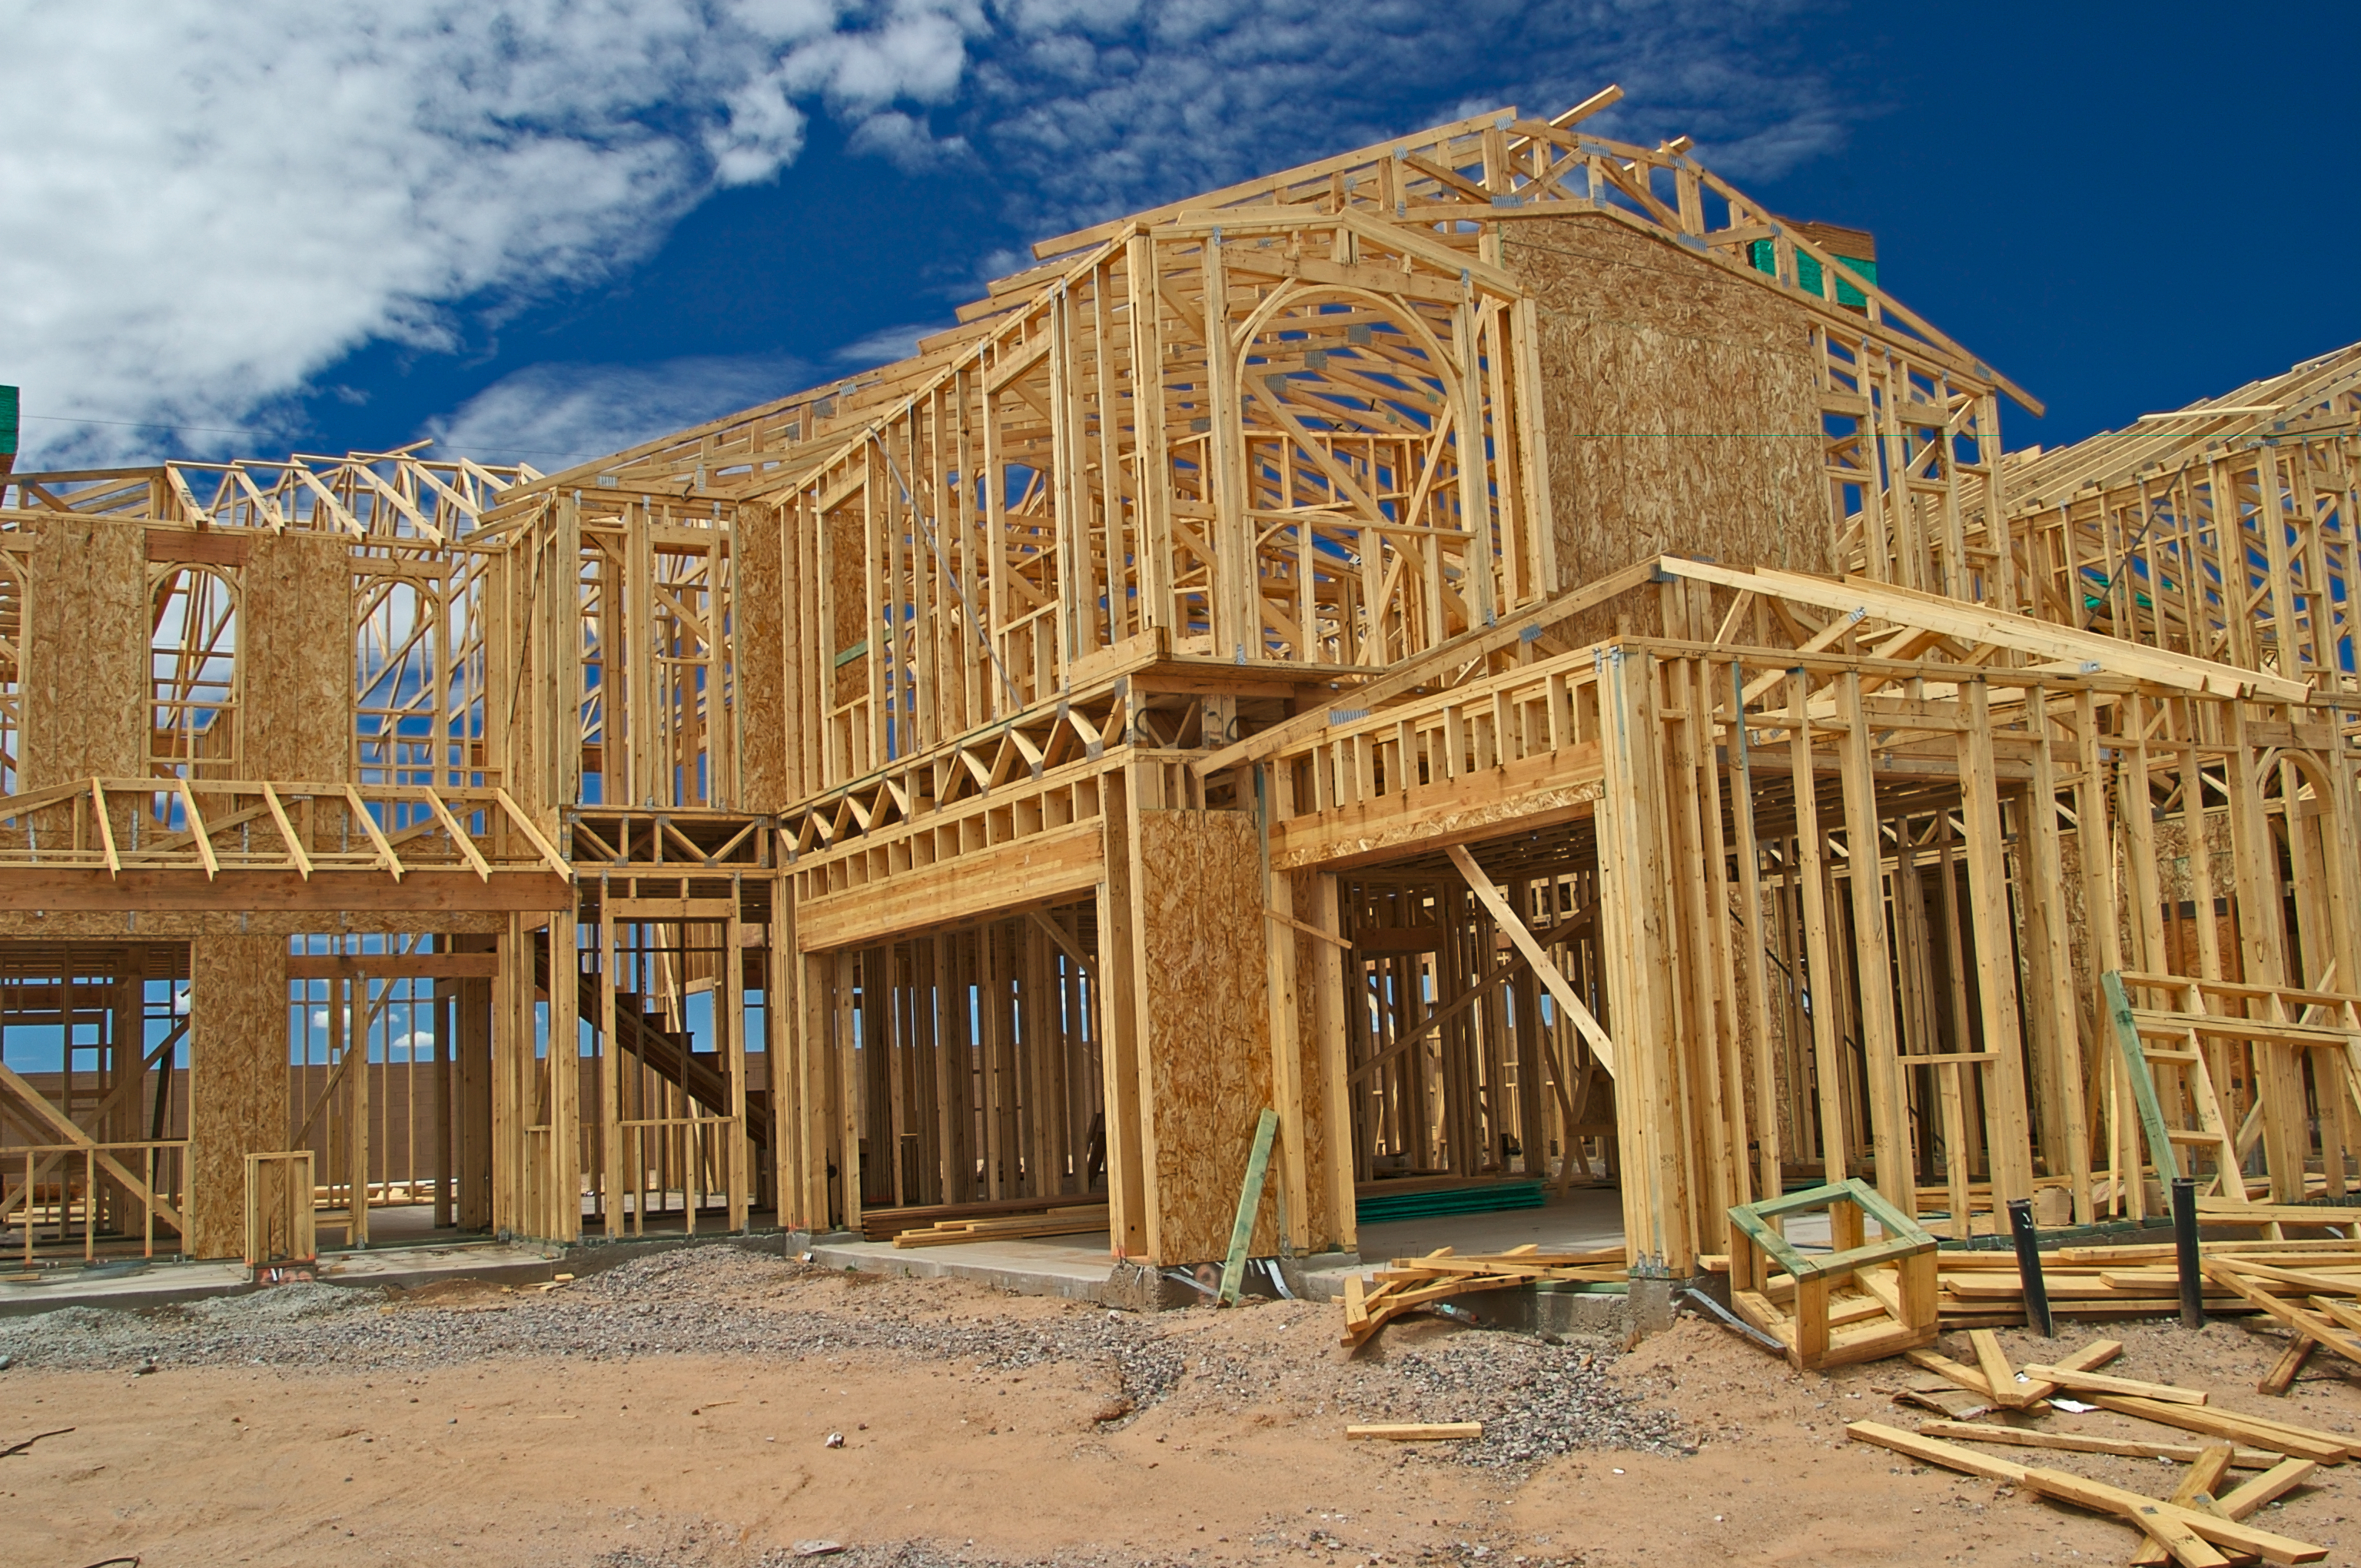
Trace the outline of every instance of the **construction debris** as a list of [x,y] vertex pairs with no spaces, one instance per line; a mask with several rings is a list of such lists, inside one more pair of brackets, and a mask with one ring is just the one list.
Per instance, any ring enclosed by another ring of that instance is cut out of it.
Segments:
[[1483,1424],[1478,1421],[1453,1422],[1360,1423],[1347,1426],[1345,1435],[1348,1440],[1379,1440],[1403,1442],[1479,1439],[1483,1434]]
[[931,1247],[995,1240],[1025,1239],[1104,1232],[1108,1226],[1108,1205],[1102,1203],[1051,1208],[1041,1213],[972,1219],[945,1219],[928,1226],[898,1232],[892,1238],[896,1248]]
[[1373,1287],[1357,1273],[1345,1277],[1342,1343],[1356,1349],[1399,1315],[1464,1294],[1532,1287],[1545,1282],[1610,1286],[1626,1283],[1621,1248],[1546,1254],[1529,1245],[1501,1254],[1461,1256],[1446,1246],[1420,1257],[1398,1259],[1372,1275]]

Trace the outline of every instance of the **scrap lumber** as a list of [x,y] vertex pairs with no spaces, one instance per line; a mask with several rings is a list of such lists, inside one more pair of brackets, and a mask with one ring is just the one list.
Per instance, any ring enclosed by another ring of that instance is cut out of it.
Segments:
[[2074,1368],[2030,1363],[2023,1370],[2025,1376],[2068,1390],[2112,1393],[2193,1405],[2206,1404],[2208,1395],[2202,1390],[2120,1377]]
[[[2322,1561],[2326,1548],[2255,1529],[2235,1520],[2187,1508],[2062,1472],[2025,1465],[1882,1423],[1858,1420],[1847,1426],[1848,1436],[1933,1464],[2015,1485],[2098,1511],[2114,1514],[2142,1528],[2181,1527],[2213,1546],[2257,1555],[2275,1563],[2300,1563]],[[2178,1529],[2157,1538],[2179,1540]]]
[[[1989,1422],[1960,1420],[1923,1421],[1917,1430],[1924,1434],[1940,1438],[2068,1452],[2101,1453],[2125,1457],[2192,1463],[2213,1444],[2155,1442],[2078,1433],[2055,1432]],[[2231,1445],[2233,1468],[2266,1471],[2285,1463],[2287,1456],[2277,1450]]]
[[2022,1409],[2034,1401],[2030,1383],[2020,1383],[1993,1332],[1987,1329],[1971,1330],[1969,1337],[1977,1357],[1979,1369],[1994,1401],[2006,1408]]
[[1545,1282],[1609,1287],[1625,1279],[1619,1251],[1544,1253],[1529,1244],[1502,1254],[1461,1255],[1447,1246],[1418,1258],[1399,1258],[1369,1277],[1373,1283],[1365,1285],[1362,1275],[1347,1276],[1345,1296],[1345,1326],[1340,1343],[1356,1349],[1397,1316],[1463,1293],[1531,1287]]
[[[2213,1494],[2229,1467],[2233,1445],[2223,1442],[2207,1445],[2183,1474],[2166,1501],[2173,1506],[2217,1514],[2221,1513]],[[2161,1536],[2155,1536],[2130,1558],[2132,1568],[2160,1568],[2175,1560],[2175,1553]]]
[[1345,1434],[1348,1440],[1377,1440],[1402,1442],[1481,1439],[1483,1429],[1481,1421],[1444,1422],[1362,1423],[1348,1425]]
[[2356,1365],[2361,1365],[2361,1338],[2323,1314],[2294,1306],[2266,1289],[2233,1259],[2207,1259],[2201,1265],[2208,1278],[2224,1286],[2255,1308],[2279,1320],[2299,1334],[2312,1338]]
[[939,1221],[931,1226],[902,1232],[893,1238],[896,1248],[919,1248],[999,1240],[1014,1240],[1093,1233],[1109,1228],[1109,1207],[1103,1203],[1051,1209],[1041,1214]]
[[2131,1397],[2095,1394],[2091,1402],[2119,1413],[2138,1416],[2158,1423],[2260,1446],[2275,1447],[2291,1455],[2333,1464],[2343,1463],[2353,1452],[2347,1441],[2329,1433],[2260,1418],[2230,1412],[2213,1407],[2179,1405]]
[[2318,1341],[2306,1334],[2300,1334],[2294,1338],[2257,1386],[2257,1392],[2274,1397],[2285,1395],[2318,1347]]
[[[1918,1348],[1905,1353],[1912,1363],[1945,1377],[1995,1404],[2001,1403],[1983,1371],[1968,1367],[1929,1349]],[[2124,1352],[2121,1341],[2099,1340],[2054,1364],[2055,1367],[2073,1372],[2090,1372],[2114,1360]],[[2026,1408],[2059,1391],[2056,1382],[2035,1380],[2016,1387],[2026,1396],[2022,1408]]]

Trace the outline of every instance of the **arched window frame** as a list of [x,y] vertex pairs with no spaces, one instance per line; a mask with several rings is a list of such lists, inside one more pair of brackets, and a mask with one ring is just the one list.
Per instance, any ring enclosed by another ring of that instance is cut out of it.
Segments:
[[151,771],[162,777],[222,778],[237,776],[241,749],[238,718],[242,705],[242,590],[236,574],[213,565],[160,562],[150,572],[149,598],[151,615],[148,750]]

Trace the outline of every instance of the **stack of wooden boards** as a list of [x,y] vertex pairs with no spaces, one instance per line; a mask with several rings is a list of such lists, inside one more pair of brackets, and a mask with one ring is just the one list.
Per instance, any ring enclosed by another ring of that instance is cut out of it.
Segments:
[[1049,1209],[1043,1212],[940,1219],[930,1225],[899,1231],[892,1237],[895,1248],[911,1248],[1084,1234],[1108,1230],[1110,1223],[1108,1206],[1104,1202]]
[[[2341,1240],[2204,1242],[2200,1246],[2208,1310],[2264,1312],[2318,1343],[2328,1344],[2361,1363],[2361,1243]],[[2180,1304],[2176,1255],[2171,1243],[2063,1247],[2042,1255],[2042,1275],[2052,1313],[2057,1318],[2136,1317],[2177,1313]],[[2021,1325],[2026,1321],[2019,1266],[2010,1252],[1938,1252],[1938,1317],[1946,1331]]]
[[[2012,1366],[1990,1330],[1970,1332],[1978,1365],[1971,1367],[1926,1349],[1909,1351],[1908,1358],[1980,1401],[1960,1411],[1998,1418],[1927,1422],[1914,1431],[1871,1420],[1849,1424],[1849,1435],[1921,1462],[2002,1481],[2125,1519],[2148,1537],[2132,1563],[2207,1568],[2232,1561],[2228,1553],[2293,1563],[2320,1561],[2326,1549],[2255,1528],[2242,1521],[2307,1479],[2318,1465],[2343,1464],[2361,1446],[2361,1441],[2216,1407],[2205,1390],[2145,1382],[2099,1371],[2122,1354],[2119,1342],[2101,1341],[2048,1363]],[[2173,1460],[2189,1464],[2169,1496],[2159,1499],[2055,1469],[2028,1465],[1971,1447],[1968,1443]],[[2199,1436],[2198,1444],[2048,1430],[2025,1423],[2058,1409],[2051,1400],[2067,1398]],[[2228,1490],[2221,1485],[2232,1468],[2260,1471],[2255,1478]]]
[[890,1242],[903,1233],[929,1228],[940,1222],[1024,1216],[1040,1218],[1056,1207],[1073,1207],[1104,1202],[1103,1197],[1095,1194],[1077,1194],[898,1207],[863,1207],[860,1223],[864,1241]]
[[1501,1254],[1462,1256],[1447,1246],[1420,1257],[1395,1259],[1367,1284],[1358,1273],[1345,1277],[1344,1345],[1357,1349],[1397,1316],[1466,1293],[1533,1286],[1545,1280],[1608,1284],[1626,1279],[1621,1246],[1591,1251],[1543,1253],[1530,1244]]

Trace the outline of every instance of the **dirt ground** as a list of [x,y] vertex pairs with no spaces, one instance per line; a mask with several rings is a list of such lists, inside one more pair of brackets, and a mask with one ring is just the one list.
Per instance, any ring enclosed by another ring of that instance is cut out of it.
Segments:
[[[0,1448],[39,1431],[72,1428],[0,1461],[0,1563],[71,1568],[137,1556],[144,1563],[776,1565],[815,1541],[841,1543],[831,1562],[915,1568],[959,1563],[1219,1565],[1288,1562],[1515,1564],[2122,1563],[2136,1542],[2127,1528],[1982,1481],[1926,1470],[1843,1437],[1848,1420],[1916,1423],[1890,1396],[1916,1375],[1898,1362],[1802,1377],[1718,1326],[1692,1320],[1638,1346],[1550,1343],[1428,1320],[1397,1324],[1355,1358],[1336,1345],[1337,1308],[1288,1301],[1139,1317],[945,1282],[846,1277],[716,1246],[611,1271],[544,1295],[463,1283],[406,1297],[300,1286],[183,1311],[54,1314],[0,1324]],[[2004,1332],[2012,1358],[2030,1362],[2103,1333],[2126,1342],[2120,1375],[2209,1387],[2219,1404],[2344,1432],[2361,1419],[2361,1397],[2325,1354],[2285,1400],[2251,1391],[2282,1342],[2220,1322],[2195,1335],[2168,1324],[2068,1330],[2063,1343]],[[2343,1508],[2361,1499],[2343,1466],[2259,1515],[2257,1523],[2329,1546],[2331,1562],[2353,1561]],[[1405,1446],[1345,1441],[1348,1420],[1484,1419],[1483,1443]],[[2165,1464],[2055,1453],[2056,1465],[2162,1496],[2176,1479]],[[2179,1439],[2125,1417],[2049,1415],[2048,1427]]]

